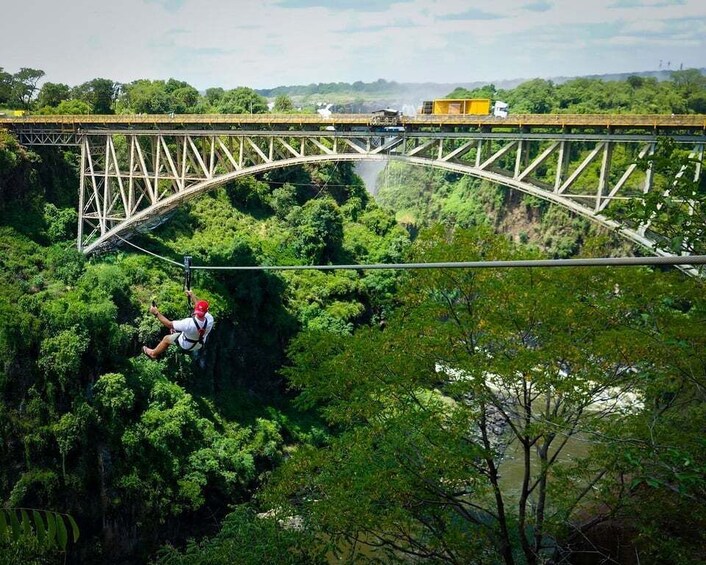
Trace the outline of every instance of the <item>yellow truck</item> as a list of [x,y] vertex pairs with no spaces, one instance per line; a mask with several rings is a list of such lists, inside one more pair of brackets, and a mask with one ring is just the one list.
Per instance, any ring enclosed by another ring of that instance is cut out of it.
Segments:
[[490,115],[492,110],[494,115],[501,117],[507,117],[507,104],[499,101],[492,107],[490,99],[438,99],[430,101],[423,101],[419,114],[450,115]]

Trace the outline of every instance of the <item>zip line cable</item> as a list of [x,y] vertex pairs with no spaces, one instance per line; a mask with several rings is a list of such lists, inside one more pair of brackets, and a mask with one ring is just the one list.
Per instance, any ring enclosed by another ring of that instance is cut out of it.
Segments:
[[[267,182],[268,184],[279,185],[283,185],[288,184],[294,186],[312,187],[312,183],[302,183],[286,181],[271,181],[260,181],[263,182]],[[330,183],[326,182],[324,186],[329,187],[337,188],[344,187],[346,188],[356,186],[356,185],[350,183],[342,184],[334,183]]]
[[314,265],[286,266],[270,266],[266,265],[252,266],[211,266],[191,265],[191,269],[198,270],[322,270],[369,270],[392,269],[400,270],[407,269],[466,268],[570,267],[611,266],[675,265],[706,265],[706,255],[695,256],[639,257],[582,258],[574,259],[507,260],[460,262],[405,263],[383,264]]
[[499,260],[460,262],[402,263],[380,264],[308,265],[264,265],[224,266],[192,265],[190,256],[185,256],[183,264],[147,250],[117,235],[118,239],[147,254],[181,268],[187,273],[191,270],[239,270],[243,271],[324,270],[373,270],[392,269],[397,270],[451,268],[525,268],[550,267],[629,266],[669,265],[673,266],[688,265],[692,266],[701,265],[706,265],[706,255],[647,257],[618,257],[596,258],[519,260]]
[[116,234],[115,237],[137,249],[145,253],[162,260],[170,263],[179,267],[183,267],[183,264],[178,262],[159,255],[143,248],[127,240]]

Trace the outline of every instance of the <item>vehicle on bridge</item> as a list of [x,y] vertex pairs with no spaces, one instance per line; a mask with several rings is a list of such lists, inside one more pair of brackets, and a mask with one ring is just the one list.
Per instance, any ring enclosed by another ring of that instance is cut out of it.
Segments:
[[369,124],[371,127],[371,131],[375,131],[394,132],[405,131],[405,129],[401,122],[401,112],[392,108],[386,108],[382,110],[374,111],[371,116]]
[[392,108],[385,108],[385,109],[374,111],[367,120],[367,123],[351,124],[339,123],[335,126],[330,125],[323,128],[327,131],[358,132],[397,133],[406,131],[404,124],[402,122],[402,113]]
[[493,115],[496,117],[507,118],[509,113],[509,105],[505,102],[497,100],[493,107]]
[[424,101],[419,111],[420,114],[446,115],[471,115],[484,116],[491,115],[504,118],[508,116],[509,108],[507,103],[498,100],[493,106],[490,99],[482,99],[438,99],[430,101]]

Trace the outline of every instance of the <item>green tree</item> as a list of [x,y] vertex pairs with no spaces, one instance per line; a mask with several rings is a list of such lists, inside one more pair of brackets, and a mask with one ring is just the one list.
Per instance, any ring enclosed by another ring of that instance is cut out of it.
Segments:
[[69,99],[71,91],[70,87],[66,84],[45,82],[42,86],[37,97],[37,106],[40,108],[47,106],[54,107],[58,106],[61,102]]
[[675,71],[671,72],[671,78],[679,92],[688,97],[700,91],[706,90],[706,78],[699,69],[692,68],[683,70]]
[[123,86],[121,97],[121,103],[127,106],[133,113],[158,114],[169,113],[171,110],[171,103],[169,94],[166,89],[165,81],[153,81],[141,79]]
[[635,75],[631,75],[627,77],[626,81],[630,86],[631,88],[635,89],[635,90],[640,88],[644,85],[645,81],[644,81],[643,77],[642,77]]
[[172,111],[175,113],[188,113],[193,112],[200,98],[198,91],[187,83],[182,81],[178,81],[174,79],[169,79],[164,87],[172,99]]
[[702,114],[706,114],[706,88],[698,92],[693,93],[689,98],[688,103],[689,109],[696,113]]
[[81,358],[89,346],[89,338],[81,332],[79,328],[73,328],[59,332],[56,336],[46,338],[41,344],[39,366],[45,373],[48,379],[57,383],[62,389],[66,389],[71,379],[75,379],[79,372],[81,365]]
[[259,515],[250,507],[244,505],[238,507],[224,519],[219,533],[215,537],[200,543],[190,542],[182,553],[171,547],[165,547],[160,551],[158,564],[185,565],[226,565],[236,562],[243,565],[258,565],[264,563],[275,563],[285,565],[313,565],[326,563],[325,556],[326,547],[309,532],[298,524],[280,524],[275,514]]
[[66,208],[60,209],[52,204],[46,204],[44,209],[45,219],[47,226],[47,235],[52,243],[76,238],[76,226],[78,222],[78,215],[74,208]]
[[286,182],[284,185],[273,190],[268,200],[269,205],[280,219],[284,219],[297,205],[297,194],[296,187]]
[[217,105],[218,113],[229,114],[244,114],[248,113],[252,114],[263,113],[267,112],[267,100],[252,89],[245,87],[239,87],[225,92],[224,92]]
[[499,97],[501,93],[499,93],[494,84],[488,84],[481,87],[470,90],[463,88],[457,88],[445,97],[447,98],[487,98],[494,100]]
[[224,88],[218,87],[212,87],[205,90],[205,98],[211,107],[215,107],[219,103],[225,92]]
[[56,108],[56,112],[60,114],[83,115],[87,115],[91,113],[91,107],[86,101],[75,99],[61,101]]
[[273,110],[274,112],[285,113],[290,112],[294,110],[294,106],[290,98],[286,95],[283,94],[276,97],[274,104]]
[[331,260],[339,249],[343,239],[343,220],[338,205],[330,198],[321,198],[308,201],[301,207],[294,209],[289,215],[287,219],[294,227],[296,235],[294,246],[296,253],[309,264],[320,264]]
[[13,76],[0,67],[0,104],[4,104],[10,101],[12,97],[12,90]]
[[519,85],[508,94],[507,101],[515,113],[537,113],[541,114],[550,112],[555,104],[554,100],[555,96],[555,87],[552,81],[541,79],[533,79]]
[[101,78],[97,78],[84,83],[74,88],[71,96],[89,104],[94,114],[114,114],[113,107],[120,89],[120,85],[112,80]]
[[37,83],[46,73],[41,70],[23,67],[18,72],[13,75],[13,90],[12,95],[14,99],[22,105],[25,109],[29,109],[34,96],[38,89]]

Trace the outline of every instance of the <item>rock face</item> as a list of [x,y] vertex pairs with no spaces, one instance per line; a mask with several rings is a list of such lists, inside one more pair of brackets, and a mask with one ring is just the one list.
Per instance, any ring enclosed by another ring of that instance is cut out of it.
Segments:
[[486,411],[486,416],[487,428],[492,447],[496,449],[503,450],[507,442],[507,440],[503,438],[507,427],[507,422],[501,412],[495,406],[489,406]]
[[299,515],[295,515],[283,517],[278,517],[277,510],[273,509],[266,512],[258,513],[257,517],[261,519],[277,519],[278,524],[285,529],[297,531],[304,531],[305,527],[303,517]]

